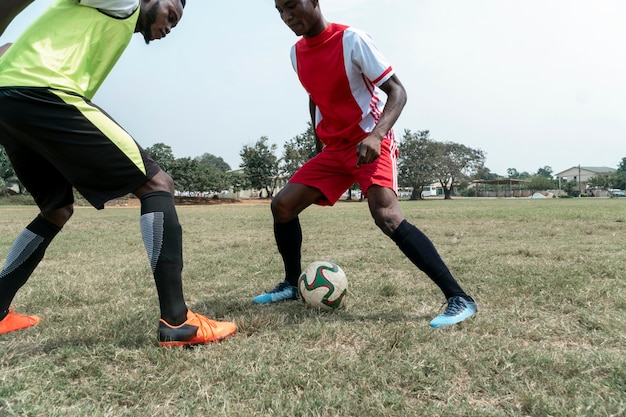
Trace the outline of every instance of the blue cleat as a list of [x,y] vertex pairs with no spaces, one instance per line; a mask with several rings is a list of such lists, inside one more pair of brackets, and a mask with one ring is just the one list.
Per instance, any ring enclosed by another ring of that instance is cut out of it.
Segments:
[[264,294],[255,297],[251,300],[255,303],[263,304],[267,304],[287,300],[294,300],[298,299],[298,288],[292,285],[285,280],[277,285],[274,289]]
[[444,312],[433,319],[430,323],[430,327],[437,328],[444,327],[456,324],[474,315],[478,310],[476,302],[470,297],[466,298],[459,296],[454,296],[447,300],[448,306]]

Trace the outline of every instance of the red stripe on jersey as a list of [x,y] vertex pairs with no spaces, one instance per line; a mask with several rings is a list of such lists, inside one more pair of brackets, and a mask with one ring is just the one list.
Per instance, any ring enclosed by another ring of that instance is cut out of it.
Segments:
[[393,71],[392,67],[389,67],[382,75],[372,82],[375,84],[376,84],[381,80],[385,78],[389,73]]

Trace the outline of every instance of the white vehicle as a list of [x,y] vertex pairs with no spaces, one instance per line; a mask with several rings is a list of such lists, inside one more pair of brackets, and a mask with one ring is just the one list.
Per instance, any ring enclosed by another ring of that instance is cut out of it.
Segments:
[[435,186],[423,186],[422,189],[421,194],[422,198],[427,197],[433,196],[437,196],[437,187]]

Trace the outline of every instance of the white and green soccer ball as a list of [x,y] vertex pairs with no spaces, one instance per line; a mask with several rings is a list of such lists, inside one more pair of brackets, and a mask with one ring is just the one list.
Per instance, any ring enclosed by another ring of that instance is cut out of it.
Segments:
[[314,261],[307,266],[299,277],[298,286],[303,301],[308,305],[315,308],[330,310],[344,307],[344,304],[347,293],[348,281],[344,271],[335,263],[328,261]]

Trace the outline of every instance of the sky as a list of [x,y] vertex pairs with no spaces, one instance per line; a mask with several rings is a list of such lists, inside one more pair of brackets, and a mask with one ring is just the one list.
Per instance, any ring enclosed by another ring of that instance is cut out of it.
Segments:
[[[408,102],[394,129],[399,140],[406,129],[413,131],[429,130],[431,139],[460,143],[486,153],[486,168],[505,177],[509,168],[532,174],[549,165],[555,174],[576,165],[617,168],[626,153],[626,2],[619,0],[319,0],[326,20],[354,26],[368,33],[391,64],[408,92]],[[297,38],[281,20],[272,0],[248,0],[232,1],[188,0],[181,23],[165,39],[146,44],[138,33],[94,99],[145,148],[159,142],[171,146],[175,157],[194,157],[209,153],[223,158],[234,170],[241,164],[240,151],[265,136],[278,147],[277,156],[281,156],[283,144],[306,130],[309,117],[307,95],[300,85],[289,61],[289,50]],[[12,22],[0,39],[0,44],[14,40],[53,0],[37,0]]]

